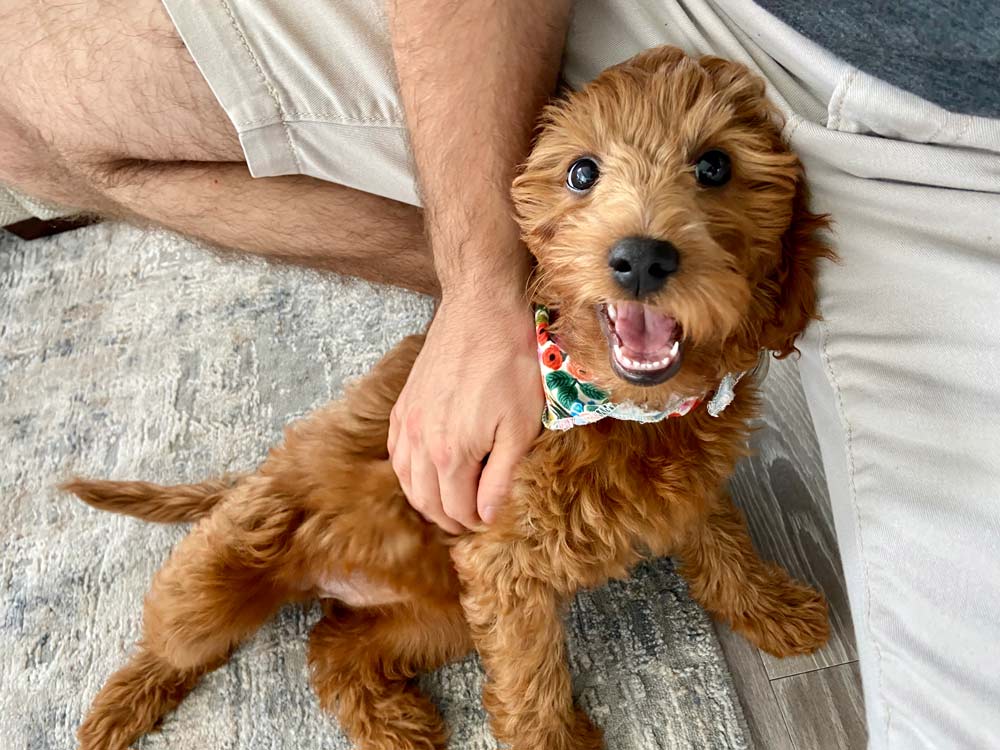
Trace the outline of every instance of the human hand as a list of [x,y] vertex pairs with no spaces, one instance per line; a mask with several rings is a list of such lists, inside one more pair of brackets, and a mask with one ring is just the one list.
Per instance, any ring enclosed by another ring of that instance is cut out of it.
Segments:
[[490,522],[508,494],[516,467],[539,432],[544,399],[538,368],[532,311],[520,294],[506,302],[465,294],[451,295],[446,293],[430,326],[425,342],[390,417],[388,445],[392,466],[411,505],[426,518],[452,534]]

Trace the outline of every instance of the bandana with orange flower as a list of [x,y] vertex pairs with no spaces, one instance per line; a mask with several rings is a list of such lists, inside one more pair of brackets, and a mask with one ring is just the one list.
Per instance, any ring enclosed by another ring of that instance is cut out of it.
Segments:
[[[536,336],[546,404],[542,418],[543,426],[553,430],[566,430],[576,426],[591,424],[606,417],[639,422],[656,422],[664,419],[685,416],[702,402],[704,396],[676,397],[659,409],[653,411],[630,402],[613,402],[610,393],[587,381],[585,372],[576,366],[569,354],[561,348],[554,335],[548,331],[556,313],[541,305],[535,305]],[[722,384],[709,406],[714,417],[732,401],[731,396],[720,397],[726,384]],[[738,379],[728,375],[734,385]]]

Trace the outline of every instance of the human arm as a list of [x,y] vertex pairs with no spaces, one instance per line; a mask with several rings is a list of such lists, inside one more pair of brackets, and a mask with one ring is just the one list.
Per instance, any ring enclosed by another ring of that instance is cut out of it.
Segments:
[[452,532],[488,521],[508,490],[515,466],[537,434],[543,401],[537,363],[531,314],[524,292],[530,265],[513,216],[508,190],[517,164],[527,155],[535,116],[554,86],[569,13],[569,0],[509,0],[489,3],[445,2],[438,0],[390,0],[390,28],[398,78],[424,203],[426,229],[443,295],[424,347],[391,416],[389,446],[394,468],[411,503],[428,518]]

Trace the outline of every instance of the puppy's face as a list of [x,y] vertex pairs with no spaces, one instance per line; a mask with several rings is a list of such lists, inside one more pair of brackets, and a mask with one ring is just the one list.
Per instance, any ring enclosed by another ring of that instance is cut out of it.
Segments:
[[741,66],[716,58],[693,60],[674,47],[651,50],[605,72],[584,89],[547,108],[536,145],[514,187],[513,196],[526,243],[536,258],[533,299],[559,308],[558,333],[569,352],[595,383],[639,404],[661,402],[673,394],[693,395],[713,388],[725,373],[752,368],[762,347],[788,354],[796,336],[814,314],[814,269],[816,259],[829,253],[816,234],[826,221],[807,212],[800,162],[784,145],[762,82]]

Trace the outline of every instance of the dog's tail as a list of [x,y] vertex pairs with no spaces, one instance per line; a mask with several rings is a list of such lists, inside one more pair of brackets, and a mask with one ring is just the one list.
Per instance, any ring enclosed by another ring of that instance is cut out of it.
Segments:
[[89,505],[99,509],[128,515],[154,522],[171,523],[194,521],[210,513],[221,500],[239,484],[245,475],[228,475],[221,478],[198,483],[167,486],[135,481],[112,481],[75,478],[61,485],[61,489],[73,493]]

